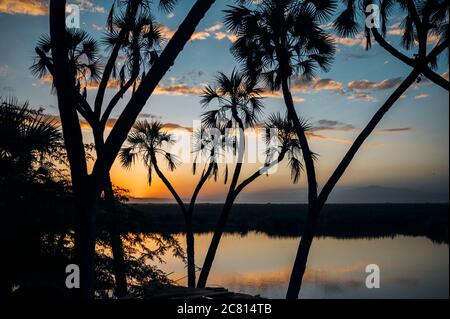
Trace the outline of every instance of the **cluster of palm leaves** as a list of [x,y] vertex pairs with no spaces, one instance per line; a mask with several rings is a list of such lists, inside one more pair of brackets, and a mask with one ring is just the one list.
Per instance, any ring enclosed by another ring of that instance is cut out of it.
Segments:
[[55,122],[43,114],[43,110],[34,110],[30,108],[28,102],[20,103],[14,98],[0,100],[0,163],[2,180],[11,177],[17,178],[20,177],[30,180],[34,180],[38,177],[53,172],[53,160],[64,151],[63,144],[62,135]]
[[[101,64],[99,46],[96,40],[88,35],[86,31],[79,29],[69,29],[67,33],[67,40],[69,44],[69,52],[70,72],[76,76],[77,81],[77,85],[79,88],[83,84],[85,89],[90,81],[98,82],[101,77]],[[34,63],[31,67],[31,71],[33,75],[39,78],[43,78],[52,73],[49,69],[49,62],[52,63],[52,58],[48,56],[51,52],[51,40],[49,35],[43,35],[37,44],[36,51],[37,55],[35,59]]]
[[246,74],[256,77],[261,77],[270,89],[275,90],[280,89],[283,74],[288,77],[294,74],[299,74],[306,79],[311,79],[319,69],[327,70],[331,64],[335,50],[333,41],[330,35],[320,27],[321,23],[326,22],[334,11],[336,4],[333,0],[300,1],[296,0],[261,0],[255,9],[243,4],[238,6],[233,6],[225,11],[225,26],[237,35],[237,40],[233,45],[231,51],[238,61],[242,63]]
[[179,162],[176,156],[167,151],[165,147],[175,144],[175,139],[173,135],[164,131],[163,130],[163,123],[156,121],[150,123],[146,121],[139,121],[134,127],[128,136],[127,141],[128,146],[121,149],[119,156],[120,161],[124,167],[129,168],[135,163],[138,158],[142,158],[144,164],[148,170],[148,182],[150,186],[152,182],[152,168],[154,168],[157,162],[156,156],[159,155],[163,156],[170,171],[174,170]]
[[418,23],[417,16],[424,22],[423,29],[427,35],[428,33],[439,37],[440,41],[444,41],[448,40],[449,25],[448,14],[448,1],[444,0],[376,0],[344,0],[345,8],[337,18],[334,24],[337,32],[343,36],[354,36],[365,29],[367,47],[371,47],[371,36],[369,28],[364,25],[365,15],[365,9],[368,5],[373,4],[377,5],[380,9],[379,16],[381,20],[381,27],[382,35],[386,37],[387,29],[387,22],[396,15],[400,13],[404,16],[399,26],[403,30],[401,43],[404,48],[408,50],[418,45],[421,35],[422,23]]
[[[292,182],[295,184],[299,182],[301,172],[303,169],[302,149],[295,128],[290,120],[285,116],[283,116],[279,113],[269,115],[269,116],[264,125],[266,133],[264,137],[267,147],[267,157],[266,164],[267,166],[271,165],[272,161],[280,162],[287,157],[288,163],[291,173]],[[311,128],[307,121],[302,119],[301,121],[304,131],[309,131]]]

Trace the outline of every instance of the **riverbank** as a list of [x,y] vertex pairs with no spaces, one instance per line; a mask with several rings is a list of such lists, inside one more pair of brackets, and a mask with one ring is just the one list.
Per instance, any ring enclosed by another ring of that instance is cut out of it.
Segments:
[[[412,236],[425,236],[436,242],[448,242],[448,227],[449,223],[448,204],[330,204],[325,207],[321,216],[318,232],[318,236],[329,236],[339,238],[360,238],[383,237],[399,235]],[[306,218],[307,206],[303,204],[236,204],[233,209],[225,231],[233,233],[261,232],[271,236],[291,237],[301,235]],[[184,232],[184,221],[177,205],[173,204],[129,204],[128,220],[132,221],[129,226],[131,231],[138,232],[164,232],[173,234]],[[220,204],[198,204],[194,213],[194,232],[199,233],[207,233],[213,231],[222,207]]]

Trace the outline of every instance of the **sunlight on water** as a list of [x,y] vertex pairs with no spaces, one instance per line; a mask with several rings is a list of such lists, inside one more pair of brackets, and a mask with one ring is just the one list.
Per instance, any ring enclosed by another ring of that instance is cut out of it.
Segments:
[[[447,244],[436,244],[424,237],[407,237],[399,236],[392,238],[368,239],[337,239],[329,237],[316,239],[313,244],[301,294],[302,298],[449,298],[449,253]],[[243,236],[236,234],[228,234],[223,238],[207,286],[221,286],[235,292],[241,292],[271,298],[284,298],[298,240],[294,238],[276,238],[253,232]],[[186,285],[185,267],[182,261],[167,254],[163,259],[167,262],[159,267],[171,275],[171,279],[178,280],[179,284]],[[380,267],[381,287],[377,289],[368,289],[365,285],[365,267],[369,264],[376,264]],[[196,264],[201,265],[211,238],[211,234],[196,235]],[[184,235],[176,236],[184,246]]]

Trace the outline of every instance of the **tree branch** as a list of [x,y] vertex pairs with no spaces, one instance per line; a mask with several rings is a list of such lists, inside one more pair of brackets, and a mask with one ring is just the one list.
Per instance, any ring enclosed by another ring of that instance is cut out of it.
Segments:
[[[191,37],[199,23],[215,1],[216,0],[197,0],[196,2],[158,59],[144,79],[118,119],[105,144],[107,165],[111,167],[128,133],[145,104],[163,77],[173,64],[176,58],[182,50]],[[97,169],[95,164],[94,171]]]

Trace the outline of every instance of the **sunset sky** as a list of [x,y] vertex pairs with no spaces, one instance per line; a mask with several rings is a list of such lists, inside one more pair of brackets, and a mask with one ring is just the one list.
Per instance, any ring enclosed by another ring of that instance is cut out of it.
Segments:
[[[298,113],[309,121],[315,128],[310,139],[311,147],[319,156],[317,163],[318,180],[322,186],[359,132],[411,69],[392,57],[376,44],[367,52],[362,39],[337,38],[337,56],[330,72],[319,74],[318,78],[309,84],[294,80],[292,88]],[[432,192],[448,193],[449,171],[449,104],[447,91],[425,80],[410,88],[391,110],[358,154],[339,184],[346,187],[363,187],[371,185],[413,189]],[[234,1],[218,0],[197,29],[195,34],[144,108],[141,118],[155,118],[180,132],[182,128],[191,129],[195,120],[199,120],[202,110],[198,96],[205,84],[211,83],[218,70],[230,74],[236,64],[228,49],[234,39],[223,25],[223,10]],[[56,98],[51,92],[51,84],[33,77],[29,71],[38,37],[49,32],[47,2],[43,0],[0,0],[0,36],[3,40],[0,52],[0,97],[16,96],[21,100],[29,100],[32,106],[45,108],[47,113],[57,115]],[[170,198],[170,194],[156,178],[151,188],[147,186],[147,173],[141,164],[128,171],[115,164],[112,170],[113,182],[130,190],[134,197]],[[101,39],[111,2],[100,0],[71,0],[81,6],[81,27],[97,39]],[[283,163],[278,172],[270,177],[263,177],[248,188],[247,192],[288,191],[294,196],[305,192],[305,179],[303,175],[300,185],[291,185],[289,172]],[[176,29],[194,2],[193,0],[182,0],[169,15],[155,9],[154,15],[169,36]],[[189,197],[198,176],[193,178],[190,164],[184,164],[168,176],[183,197]],[[224,198],[225,187],[223,182],[209,181],[200,200],[218,201]],[[285,107],[282,98],[273,97],[265,99],[265,115],[275,112],[285,112]],[[390,20],[388,40],[398,48],[400,40],[399,17]],[[441,55],[438,72],[448,79],[448,51]],[[246,165],[242,175],[246,177],[258,168],[258,164]],[[112,116],[118,115],[128,99],[127,94]],[[92,142],[89,129],[84,128],[86,142]],[[96,92],[89,91],[88,97],[91,102]],[[261,196],[260,201],[275,200]],[[116,91],[108,90],[107,99]],[[431,38],[430,47],[436,42]]]

